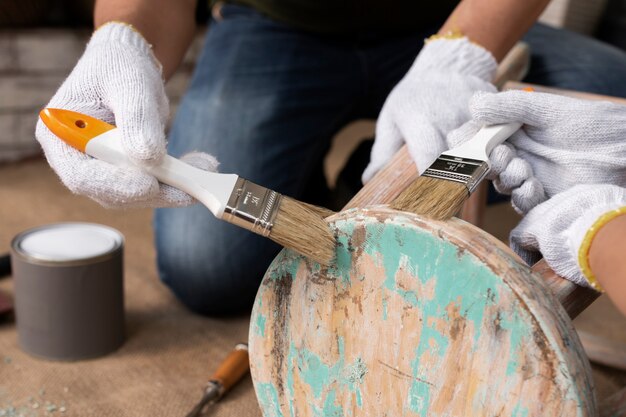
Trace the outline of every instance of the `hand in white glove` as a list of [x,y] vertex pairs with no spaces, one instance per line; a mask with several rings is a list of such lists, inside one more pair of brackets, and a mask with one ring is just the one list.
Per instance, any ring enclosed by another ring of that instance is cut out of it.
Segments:
[[[117,125],[120,131],[123,146],[129,157],[140,166],[157,164],[166,153],[166,143],[164,130],[169,111],[160,66],[144,38],[130,26],[122,23],[109,23],[95,31],[83,55],[71,73],[46,107],[77,111]],[[159,184],[155,178],[136,169],[120,168],[92,158],[70,147],[50,132],[40,119],[37,125],[36,136],[42,147],[49,163],[63,182],[72,192],[88,196],[106,207],[157,206],[176,206],[192,204],[194,200],[184,193],[171,187]],[[211,155],[195,153],[185,160],[203,169],[216,170],[217,163]]]
[[495,179],[494,184],[501,193],[512,194],[512,204],[523,214],[545,199],[579,184],[602,183],[626,187],[626,107],[608,102],[582,100],[558,95],[532,92],[509,91],[496,94],[477,94],[471,101],[472,123],[449,135],[448,140],[451,146],[469,139],[473,130],[480,124],[508,123],[513,121],[525,123],[524,127],[511,137],[507,144],[495,148],[491,155],[492,169],[491,176]]
[[406,75],[394,88],[386,99],[377,122],[375,142],[372,149],[371,160],[362,177],[364,183],[368,182],[391,158],[406,141],[410,153],[421,174],[447,147],[445,139],[448,133],[470,119],[468,104],[471,97],[477,91],[496,91],[491,82],[497,67],[496,61],[488,51],[464,38],[459,39],[438,39],[427,42]]
[[529,212],[512,232],[510,238],[512,248],[531,266],[543,255],[550,267],[559,275],[580,285],[597,287],[589,272],[587,259],[589,247],[596,233],[611,216],[626,212],[626,189],[613,185],[589,184],[591,185],[577,185],[564,192],[555,195],[547,201],[538,205]]

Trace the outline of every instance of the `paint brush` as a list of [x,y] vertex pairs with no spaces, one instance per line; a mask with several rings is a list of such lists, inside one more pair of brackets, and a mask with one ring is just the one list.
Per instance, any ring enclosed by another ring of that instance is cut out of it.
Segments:
[[327,265],[333,260],[335,251],[335,240],[329,226],[322,218],[333,212],[303,203],[251,182],[234,174],[221,174],[201,170],[170,156],[166,155],[160,164],[152,167],[138,167],[128,159],[123,149],[118,130],[115,126],[83,114],[67,110],[47,108],[40,112],[41,119],[54,134],[73,147],[93,157],[118,166],[138,168],[154,176],[161,182],[179,189],[191,195],[203,204],[218,218],[273,240],[283,246],[293,250],[322,264]]
[[489,155],[495,146],[502,143],[521,127],[521,123],[508,123],[483,127],[472,139],[457,147],[442,153],[428,169],[396,198],[391,207],[397,210],[411,212],[438,220],[449,219],[458,213],[464,203],[490,170]]

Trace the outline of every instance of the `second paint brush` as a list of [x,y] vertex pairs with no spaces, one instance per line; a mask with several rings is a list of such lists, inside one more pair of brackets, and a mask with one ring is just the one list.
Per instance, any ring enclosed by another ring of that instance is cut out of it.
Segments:
[[459,212],[463,204],[490,170],[489,155],[495,146],[502,143],[521,127],[521,123],[510,123],[483,127],[473,138],[458,147],[442,153],[437,159],[424,173],[399,195],[392,205],[394,209],[411,212],[438,220],[449,219]]

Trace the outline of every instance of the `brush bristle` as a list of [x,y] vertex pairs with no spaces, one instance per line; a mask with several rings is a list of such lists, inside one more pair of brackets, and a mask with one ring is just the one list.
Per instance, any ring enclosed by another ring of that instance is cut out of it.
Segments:
[[335,257],[335,240],[328,223],[323,220],[321,213],[333,213],[328,210],[314,211],[305,204],[283,196],[269,237],[276,242],[283,246],[291,249],[324,265],[329,265]]
[[303,205],[309,209],[314,212],[322,218],[327,218],[337,213],[327,208],[303,202],[299,202],[299,204]]
[[459,212],[463,204],[469,196],[468,190],[465,184],[447,180],[421,176],[399,195],[391,206],[397,210],[410,212],[437,220],[445,220],[450,218]]

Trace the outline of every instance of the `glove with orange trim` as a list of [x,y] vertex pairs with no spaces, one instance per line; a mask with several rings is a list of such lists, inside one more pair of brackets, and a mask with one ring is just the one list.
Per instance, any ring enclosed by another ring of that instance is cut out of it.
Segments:
[[[156,165],[166,153],[165,126],[168,118],[169,108],[160,66],[147,41],[132,26],[112,21],[96,30],[76,66],[46,107],[77,111],[116,125],[120,130],[123,147],[130,159],[137,165]],[[120,168],[92,158],[66,144],[51,133],[40,120],[36,129],[36,137],[43,149],[48,162],[63,182],[72,192],[90,197],[105,207],[131,207],[140,206],[161,207],[186,206],[196,201],[183,192],[158,182],[154,177],[132,168]],[[215,171],[218,163],[211,155],[195,153],[180,159],[202,169]]]

